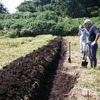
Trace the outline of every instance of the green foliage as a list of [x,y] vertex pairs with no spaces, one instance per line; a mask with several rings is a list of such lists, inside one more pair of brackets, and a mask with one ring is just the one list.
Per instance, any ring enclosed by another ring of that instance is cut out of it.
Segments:
[[7,9],[6,9],[2,3],[0,3],[0,13],[8,13]]
[[17,33],[18,34],[16,30],[10,30],[9,32],[8,30],[6,37],[14,38],[17,37]]
[[[62,18],[58,16],[52,11],[45,11],[41,13],[40,12],[32,14],[30,14],[26,16],[25,12],[24,14],[23,12],[23,16],[20,17],[22,18],[16,19],[11,19],[11,16],[10,19],[0,20],[0,29],[3,31],[0,31],[0,36],[12,37],[25,36],[33,36],[45,34],[60,35],[64,36],[67,35],[77,35],[78,31],[78,26],[83,23],[85,18],[79,18],[73,19],[68,17]],[[100,24],[99,22],[100,18],[98,17],[94,17],[96,18],[91,18],[91,19],[95,25],[99,28],[100,28]],[[30,17],[32,16],[36,16],[36,18],[34,17]],[[22,17],[25,16],[27,17]]]
[[53,20],[57,22],[59,21],[60,17],[57,16],[55,12],[51,11],[47,11],[49,10],[42,12],[35,18],[38,20],[46,20],[44,21],[49,20]]
[[10,28],[13,29],[21,29],[22,27],[19,23],[15,23],[11,25]]
[[18,31],[16,30],[1,30],[0,33],[0,38],[4,37],[8,37],[13,38],[18,37]]
[[[49,31],[51,28],[53,24],[54,26],[54,24],[53,20],[52,22],[43,21],[39,20],[36,20],[33,24],[32,29],[34,34],[36,35],[43,34],[47,34],[51,32]],[[50,28],[50,26],[51,26],[51,27]]]
[[87,16],[91,16],[95,17],[99,15],[99,7],[97,6],[93,6],[95,7],[89,7],[87,10],[87,12],[91,12],[87,14],[89,15]]
[[67,16],[65,15],[72,17],[72,18],[81,17],[92,17],[98,15],[99,11],[99,9],[94,8],[96,7],[100,7],[100,0],[95,0],[97,1],[93,0],[30,0],[32,1],[28,0],[30,1],[25,1],[18,6],[17,9],[18,11],[25,12],[42,12],[46,10],[54,11],[57,15],[59,15],[63,17]]
[[22,2],[20,5],[20,6],[17,7],[18,11],[24,12],[28,11],[26,12],[35,12],[36,9],[35,8],[33,5],[34,5],[32,1],[24,1],[26,2]]
[[[45,34],[62,35],[62,36],[69,35],[77,35],[78,30],[78,26],[83,23],[83,22],[85,18],[83,16],[89,17],[94,16],[100,16],[99,0],[98,2],[98,0],[94,2],[93,0],[84,1],[82,0],[34,0],[28,0],[30,1],[25,0],[24,2],[20,4],[17,8],[19,10],[15,13],[11,14],[0,14],[0,36],[16,37],[29,36],[33,36]],[[99,22],[100,18],[98,17],[94,18],[91,18],[98,28],[100,28],[100,24]],[[82,17],[84,18],[75,18],[77,17]],[[72,19],[73,18],[75,19]]]
[[29,29],[23,28],[20,32],[20,36],[19,34],[20,37],[27,36],[32,36],[33,35],[31,29]]

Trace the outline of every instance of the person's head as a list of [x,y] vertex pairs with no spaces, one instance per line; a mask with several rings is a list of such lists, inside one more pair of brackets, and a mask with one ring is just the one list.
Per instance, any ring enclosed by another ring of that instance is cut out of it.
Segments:
[[91,20],[90,19],[86,19],[83,24],[84,24],[86,28],[90,28],[92,24]]

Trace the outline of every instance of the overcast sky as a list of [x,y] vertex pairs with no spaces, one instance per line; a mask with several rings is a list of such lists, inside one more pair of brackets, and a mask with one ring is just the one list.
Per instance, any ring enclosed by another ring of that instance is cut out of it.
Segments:
[[14,13],[16,11],[16,7],[22,2],[25,0],[0,0],[0,1],[4,6],[5,7],[8,9],[9,13]]

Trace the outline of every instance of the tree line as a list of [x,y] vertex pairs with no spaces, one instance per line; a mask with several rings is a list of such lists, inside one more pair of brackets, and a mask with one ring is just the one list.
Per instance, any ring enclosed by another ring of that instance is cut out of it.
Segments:
[[[80,17],[95,17],[99,15],[100,15],[100,0],[26,0],[20,4],[17,8],[18,11],[25,12],[33,12],[31,13],[37,12],[41,12],[47,10],[53,11],[58,15],[62,16],[63,17],[68,16],[73,18]],[[0,13],[7,13],[7,9],[5,8],[4,7],[2,3],[0,3]]]
[[11,37],[31,36],[34,36],[42,34],[62,35],[76,35],[78,31],[78,27],[83,21],[86,17],[90,17],[97,26],[98,28],[100,27],[99,23],[100,17],[99,19],[100,14],[99,10],[100,2],[99,0],[94,1],[92,0],[54,0],[26,0],[20,4],[17,8],[17,12],[10,15],[6,8],[4,8],[3,4],[0,3],[0,36]]
[[40,11],[41,12],[47,10],[53,11],[58,15],[63,16],[61,17],[69,16],[73,18],[80,17],[94,17],[100,15],[100,0],[33,0],[29,1],[26,1],[22,3],[17,7],[18,11],[27,12],[25,11],[34,12]]

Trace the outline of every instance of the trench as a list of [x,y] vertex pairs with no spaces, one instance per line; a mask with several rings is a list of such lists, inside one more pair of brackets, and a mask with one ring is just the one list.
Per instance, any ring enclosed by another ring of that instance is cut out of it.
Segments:
[[64,100],[64,96],[63,94],[69,93],[72,88],[73,88],[76,81],[78,77],[77,73],[75,76],[74,76],[67,73],[66,74],[61,72],[63,66],[64,56],[65,55],[64,51],[65,53],[64,49],[60,43],[60,48],[58,52],[55,57],[55,59],[45,68],[47,68],[44,76],[46,77],[42,79],[44,80],[41,80],[41,86],[38,91],[37,93],[38,94],[34,96],[36,97],[31,97],[30,100]]
[[38,93],[34,96],[29,98],[31,99],[28,100],[49,100],[50,93],[53,86],[53,81],[56,74],[58,68],[59,62],[61,59],[61,54],[60,56],[61,51],[60,49],[56,55],[55,54],[55,59],[46,67],[47,69],[46,68],[45,74],[43,80],[41,80],[39,91],[38,88],[36,92]]

